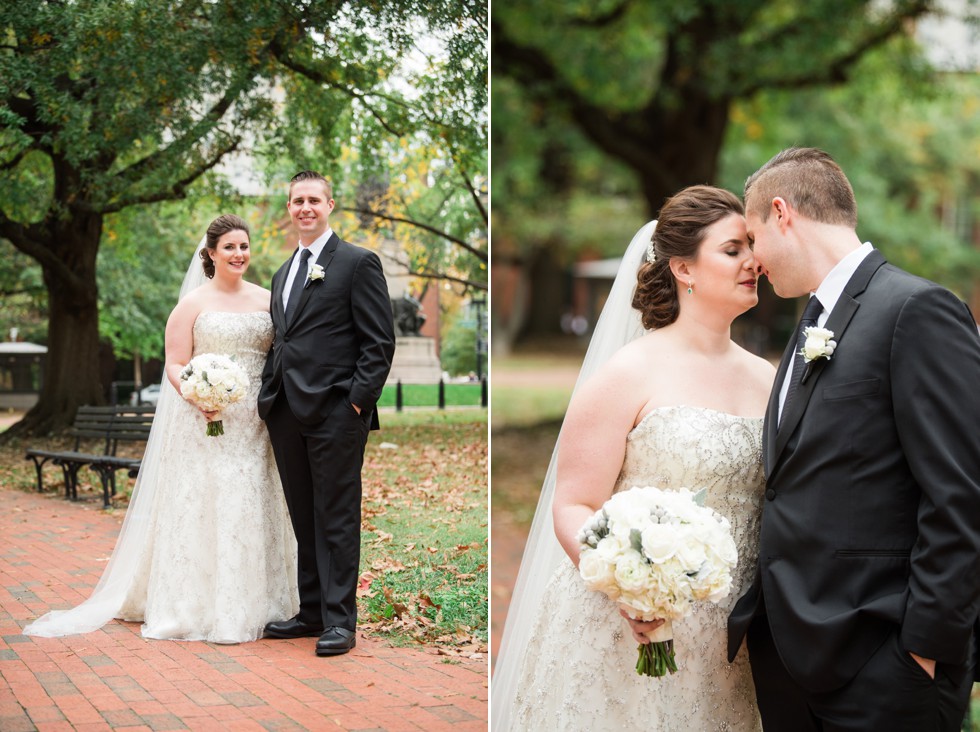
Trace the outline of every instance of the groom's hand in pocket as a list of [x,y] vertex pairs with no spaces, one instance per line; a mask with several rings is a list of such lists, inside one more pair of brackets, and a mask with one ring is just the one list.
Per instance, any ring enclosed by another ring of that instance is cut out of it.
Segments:
[[650,621],[637,620],[629,617],[625,610],[620,609],[620,614],[629,624],[631,632],[635,640],[641,644],[646,644],[651,642],[649,638],[646,634],[658,628],[666,622],[662,619],[657,619]]
[[926,659],[914,653],[909,652],[909,654],[931,678],[935,679],[935,671],[936,661],[932,659]]

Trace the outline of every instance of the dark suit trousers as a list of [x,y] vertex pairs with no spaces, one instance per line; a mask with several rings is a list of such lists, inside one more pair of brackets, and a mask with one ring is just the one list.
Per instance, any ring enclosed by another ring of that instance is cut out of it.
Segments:
[[960,666],[937,664],[935,679],[931,678],[901,646],[897,627],[849,683],[839,689],[819,693],[809,692],[794,681],[787,671],[774,644],[766,615],[757,615],[748,630],[747,646],[765,732],[873,732],[887,730],[891,732],[959,732],[969,700],[973,679],[973,659]]
[[347,400],[342,400],[320,424],[312,426],[297,421],[281,391],[266,419],[298,547],[298,580],[300,600],[299,618],[306,623],[356,630],[356,590],[359,568],[361,513],[361,471],[369,427],[369,413],[357,414]]

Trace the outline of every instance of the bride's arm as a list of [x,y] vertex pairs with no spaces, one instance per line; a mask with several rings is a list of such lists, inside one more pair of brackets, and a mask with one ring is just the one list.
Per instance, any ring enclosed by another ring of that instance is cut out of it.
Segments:
[[179,395],[181,391],[179,375],[181,371],[191,359],[193,351],[193,327],[199,308],[193,307],[192,297],[187,297],[178,304],[171,313],[168,319],[165,332],[165,374]]
[[579,559],[579,544],[576,537],[583,524],[611,495],[624,460],[627,435],[633,427],[643,402],[637,396],[637,374],[626,358],[614,358],[577,390],[566,413],[559,444],[553,515],[556,535],[566,553],[577,567]]
[[[201,306],[194,292],[180,301],[171,313],[167,322],[165,334],[165,374],[179,395],[181,394],[180,373],[193,356],[193,329],[194,323],[201,310]],[[202,414],[210,420],[218,413],[201,409]]]

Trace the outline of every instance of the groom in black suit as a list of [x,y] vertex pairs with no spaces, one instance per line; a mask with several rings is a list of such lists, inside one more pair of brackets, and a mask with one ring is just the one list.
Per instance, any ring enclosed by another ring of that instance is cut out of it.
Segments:
[[394,333],[389,296],[380,260],[375,253],[342,241],[329,227],[329,216],[334,207],[330,183],[317,172],[303,171],[291,179],[287,208],[300,237],[299,248],[272,278],[271,315],[276,335],[263,372],[258,402],[258,415],[266,420],[298,546],[299,614],[292,619],[268,623],[264,636],[275,638],[319,636],[315,654],[324,656],[346,653],[355,646],[356,604],[361,518],[361,471],[368,430],[379,428],[376,405],[389,372],[394,349]]
[[811,332],[807,344],[794,338],[782,357],[764,425],[765,492],[757,577],[729,616],[729,654],[732,659],[746,636],[764,727],[771,730],[960,730],[972,684],[980,597],[980,337],[968,307],[947,290],[898,269],[856,235],[857,211],[851,186],[837,164],[822,150],[793,148],[779,153],[745,183],[748,234],[761,268],[781,298],[813,294],[804,314],[810,324],[833,333]]

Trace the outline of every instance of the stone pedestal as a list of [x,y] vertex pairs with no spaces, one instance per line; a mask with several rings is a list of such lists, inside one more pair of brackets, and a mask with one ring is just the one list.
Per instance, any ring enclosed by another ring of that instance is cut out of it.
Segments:
[[430,337],[414,336],[396,337],[396,346],[391,371],[388,378],[388,383],[394,383],[400,380],[404,383],[437,383],[441,377],[442,372],[440,363],[435,351],[435,340]]

